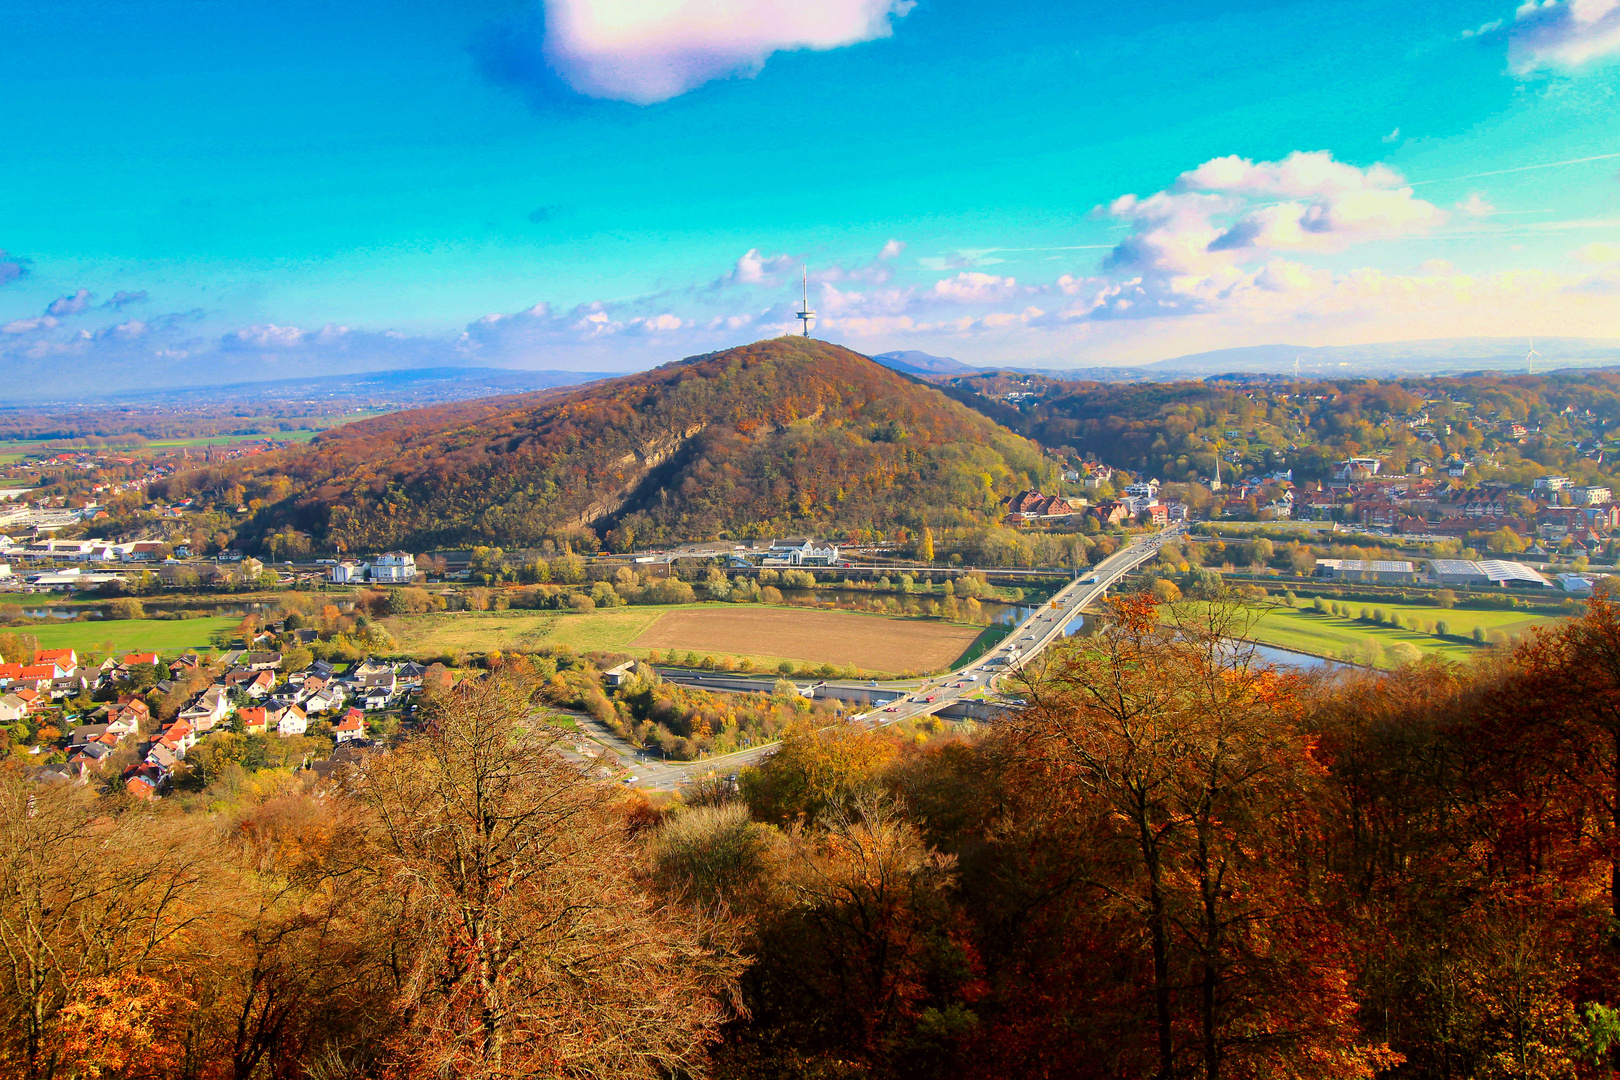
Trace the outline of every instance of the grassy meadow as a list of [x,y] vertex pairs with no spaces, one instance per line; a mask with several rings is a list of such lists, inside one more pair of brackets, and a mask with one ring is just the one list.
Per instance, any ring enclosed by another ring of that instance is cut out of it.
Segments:
[[[1351,603],[1351,610],[1358,617],[1362,608],[1383,610],[1388,618],[1399,614],[1405,627],[1377,624],[1330,614],[1319,614],[1310,608],[1273,607],[1260,614],[1249,635],[1253,640],[1280,648],[1382,666],[1391,664],[1382,651],[1396,642],[1407,642],[1423,653],[1460,661],[1469,659],[1480,647],[1471,640],[1475,627],[1483,628],[1490,644],[1517,637],[1538,626],[1550,626],[1557,618],[1522,611],[1443,609],[1429,605],[1375,604]],[[1421,628],[1441,620],[1448,624],[1449,637],[1441,638]]]
[[234,628],[241,620],[239,616],[213,616],[186,620],[154,620],[150,619],[66,621],[55,624],[36,624],[12,628],[14,632],[30,634],[37,638],[43,648],[54,649],[71,648],[82,654],[88,651],[105,652],[102,646],[111,641],[113,652],[152,651],[168,655],[210,647],[210,637],[216,630]]

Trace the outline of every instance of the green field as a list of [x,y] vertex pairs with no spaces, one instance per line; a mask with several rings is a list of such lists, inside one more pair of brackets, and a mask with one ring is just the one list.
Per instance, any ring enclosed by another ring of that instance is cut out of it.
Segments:
[[82,654],[91,650],[104,655],[103,644],[111,641],[113,652],[152,651],[168,655],[210,647],[210,635],[217,630],[234,628],[241,620],[234,616],[216,616],[185,620],[102,620],[65,622],[55,625],[38,624],[11,628],[12,632],[31,634],[39,640],[41,647],[50,649],[71,648]]
[[1447,610],[1427,605],[1351,604],[1352,612],[1378,607],[1389,616],[1399,614],[1408,627],[1443,620],[1448,624],[1449,636],[1446,640],[1420,630],[1375,624],[1328,614],[1317,614],[1307,608],[1278,607],[1267,610],[1252,627],[1249,637],[1263,644],[1324,656],[1388,666],[1387,658],[1374,656],[1373,649],[1381,650],[1397,641],[1407,641],[1424,653],[1461,661],[1476,655],[1479,646],[1455,638],[1471,638],[1475,626],[1484,628],[1489,639],[1514,638],[1537,626],[1549,626],[1559,621],[1555,618],[1518,611],[1476,610],[1457,608]]

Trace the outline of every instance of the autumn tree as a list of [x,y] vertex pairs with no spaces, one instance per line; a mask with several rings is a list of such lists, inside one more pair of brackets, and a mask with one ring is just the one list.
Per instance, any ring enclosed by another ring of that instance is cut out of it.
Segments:
[[726,1000],[739,964],[717,944],[724,936],[650,902],[632,874],[635,858],[616,791],[585,776],[559,754],[560,734],[537,717],[541,684],[518,660],[426,700],[421,734],[355,776],[351,795],[365,809],[349,868],[365,879],[369,913],[409,943],[397,997],[405,1028],[387,1050],[403,1075],[485,1077],[573,1074],[648,1076],[701,1069],[705,1045],[727,1012]]
[[[31,1078],[59,1075],[101,1075],[95,1069],[123,1071],[124,1057],[147,1040],[162,1041],[183,1036],[186,974],[218,908],[198,821],[169,820],[159,830],[146,815],[101,811],[85,788],[42,788],[17,775],[0,776],[0,1043],[0,1059],[9,1075]],[[125,1012],[99,1028],[87,1027],[110,1000]]]
[[1074,791],[1080,812],[1094,814],[1085,830],[1085,877],[1145,942],[1150,968],[1144,989],[1156,1077],[1189,1075],[1368,1076],[1380,1055],[1361,1041],[1347,984],[1348,959],[1302,868],[1318,845],[1312,799],[1319,772],[1299,727],[1293,687],[1241,645],[1246,612],[1223,602],[1181,605],[1164,618],[1150,594],[1114,600],[1107,629],[1067,651],[1046,675],[1026,688],[1033,706],[1008,721],[1007,739],[1031,770],[1031,780]]

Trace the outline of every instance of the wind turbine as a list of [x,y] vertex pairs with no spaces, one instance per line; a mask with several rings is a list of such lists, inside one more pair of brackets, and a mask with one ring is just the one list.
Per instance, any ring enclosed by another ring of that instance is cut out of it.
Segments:
[[1530,341],[1529,350],[1526,357],[1529,375],[1534,373],[1534,366],[1533,364],[1534,358],[1540,355],[1533,347],[1533,337]]
[[815,311],[809,308],[808,301],[807,278],[807,266],[803,274],[803,299],[801,310],[796,313],[797,318],[803,323],[803,336],[809,337],[810,326],[816,315]]

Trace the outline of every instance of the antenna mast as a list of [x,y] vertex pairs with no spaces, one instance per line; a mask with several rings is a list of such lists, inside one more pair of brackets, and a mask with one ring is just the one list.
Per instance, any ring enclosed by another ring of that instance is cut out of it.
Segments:
[[803,325],[802,336],[809,337],[811,323],[816,318],[816,312],[810,309],[808,304],[807,267],[805,267],[803,273],[803,299],[801,309],[796,313]]

